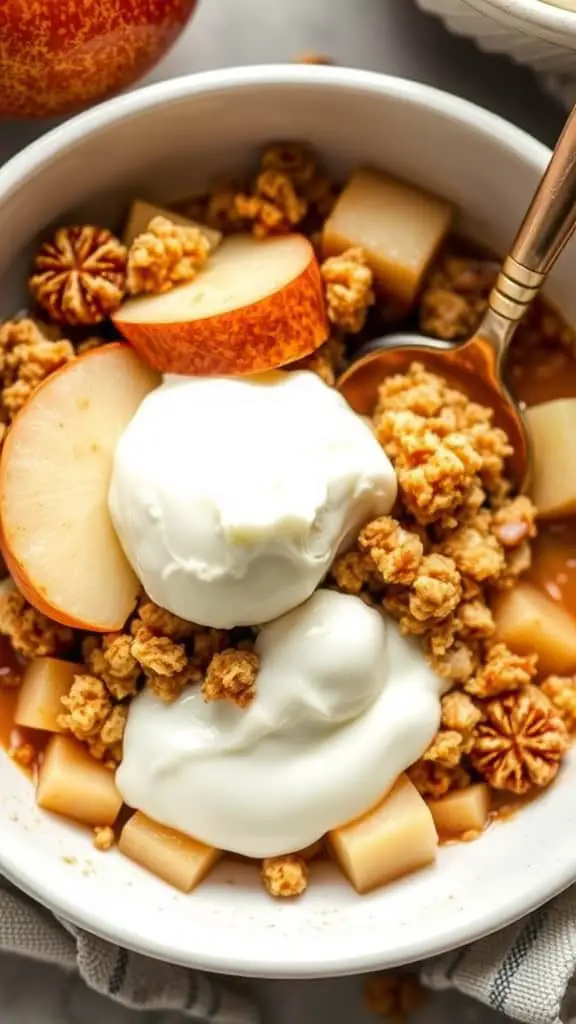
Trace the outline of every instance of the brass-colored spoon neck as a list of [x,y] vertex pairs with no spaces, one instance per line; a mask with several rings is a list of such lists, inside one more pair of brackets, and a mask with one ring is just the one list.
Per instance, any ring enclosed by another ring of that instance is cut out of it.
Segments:
[[509,255],[505,260],[490,294],[489,307],[493,313],[514,325],[520,321],[538,293],[547,275],[535,270],[531,270],[520,264],[513,256]]

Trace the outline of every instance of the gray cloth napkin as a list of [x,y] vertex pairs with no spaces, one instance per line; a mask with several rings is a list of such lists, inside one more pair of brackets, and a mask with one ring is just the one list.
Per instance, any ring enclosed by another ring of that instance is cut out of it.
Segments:
[[571,984],[576,971],[576,888],[573,887],[531,915],[489,937],[425,963],[420,970],[423,984],[435,990],[453,988],[515,1019],[532,1024],[557,1024],[567,1022],[576,1015],[576,988]]
[[0,878],[0,950],[20,954],[45,963],[51,963],[69,970],[76,970],[90,988],[132,1009],[180,1011],[184,1017],[213,1024],[251,1024],[258,1021],[257,1010],[250,1001],[229,989],[222,979],[160,962],[120,948],[61,921],[25,896],[4,880]]
[[[148,1010],[180,1011],[184,1017],[219,1024],[255,1024],[259,1018],[258,1008],[238,993],[230,991],[225,980],[156,961],[117,947],[61,921],[0,879],[0,949],[77,971],[89,987],[129,1007]],[[434,990],[453,988],[526,1024],[565,1024],[576,1015],[576,988],[570,986],[576,970],[576,889],[572,889],[521,921],[485,939],[420,965],[422,983]]]

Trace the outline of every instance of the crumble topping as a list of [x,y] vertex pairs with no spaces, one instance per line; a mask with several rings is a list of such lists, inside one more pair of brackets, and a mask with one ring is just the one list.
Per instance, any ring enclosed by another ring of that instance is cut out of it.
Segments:
[[464,688],[472,695],[481,698],[489,698],[505,692],[517,690],[527,687],[532,683],[537,670],[537,655],[522,656],[512,653],[505,644],[499,643],[488,648],[485,662],[476,675],[467,681]]
[[576,677],[564,677],[556,675],[551,675],[542,682],[540,689],[551,702],[563,720],[568,730],[572,731],[576,730]]
[[235,209],[241,218],[252,225],[252,233],[257,237],[267,237],[268,235],[289,233],[302,221],[308,210],[308,201],[297,194],[295,182],[289,175],[278,170],[268,169],[260,172],[254,182],[252,195],[247,195],[240,193],[235,197]]
[[466,738],[470,738],[475,727],[482,718],[482,713],[477,705],[467,694],[460,691],[455,690],[444,695],[441,700],[442,716],[442,726],[446,729],[456,731]]
[[498,274],[498,265],[492,261],[457,257],[447,252],[434,267],[422,294],[420,305],[420,327],[423,333],[448,340],[464,339],[471,337],[487,307],[489,294]]
[[48,376],[75,356],[74,348],[68,340],[57,338],[52,340],[47,337],[34,320],[28,318],[0,323],[0,420],[5,424],[9,423],[26,402],[38,385]]
[[113,829],[109,826],[95,826],[93,830],[93,844],[95,848],[101,851],[109,851],[115,843],[115,837]]
[[350,248],[341,254],[325,259],[321,265],[321,273],[324,283],[328,317],[331,323],[346,333],[358,333],[364,327],[369,309],[375,300],[373,288],[373,274],[367,264],[365,252],[360,248]]
[[275,897],[293,897],[301,895],[308,886],[309,870],[307,863],[300,855],[290,854],[264,859],[262,864],[261,875],[264,886],[269,894]]
[[403,528],[398,522],[389,516],[382,516],[366,525],[361,531],[358,538],[358,545],[362,551],[366,552],[385,583],[413,584],[423,559],[424,549],[421,538],[415,533],[411,533]]
[[369,585],[375,576],[375,567],[371,558],[360,551],[352,550],[337,557],[331,568],[331,575],[339,589],[348,594],[360,595],[363,587]]
[[255,694],[255,683],[260,664],[259,657],[253,652],[234,649],[228,649],[214,655],[208,666],[205,679],[202,688],[202,693],[206,701],[227,699],[232,701],[242,708],[248,706]]
[[166,636],[176,641],[184,641],[193,636],[197,628],[194,624],[186,621],[148,600],[144,600],[139,606],[138,613],[139,618],[150,631]]
[[256,237],[265,237],[305,228],[310,235],[328,215],[335,201],[337,193],[333,183],[320,166],[313,151],[306,146],[295,143],[279,143],[266,148],[262,154],[256,174],[248,181],[228,178],[215,182],[207,195],[198,197],[185,207],[186,214],[226,234],[241,230],[251,230]]
[[417,976],[407,972],[400,971],[377,975],[371,975],[366,978],[364,992],[364,1004],[367,1012],[387,1019],[393,1024],[404,1024],[409,1016],[423,1005],[427,998],[427,994],[420,983]]
[[430,761],[448,769],[457,768],[462,759],[463,754],[467,752],[467,738],[459,731],[447,729],[440,729],[433,741],[422,756],[424,761]]
[[483,718],[476,727],[470,757],[473,766],[493,788],[508,790],[518,795],[527,794],[533,786],[545,787],[556,777],[561,759],[569,746],[569,737],[563,721],[547,697],[536,686],[528,686],[515,693],[483,703]]
[[134,658],[144,670],[157,676],[173,677],[179,674],[186,668],[188,660],[184,646],[175,642],[168,637],[154,634],[145,626],[139,625],[131,644],[130,651]]
[[162,216],[156,216],[150,222],[145,232],[136,237],[129,249],[127,260],[127,286],[130,293],[136,295],[142,293],[160,294],[168,291],[176,286],[193,280],[208,258],[210,251],[210,243],[205,233],[199,227],[178,225]]
[[409,602],[409,613],[417,620],[423,622],[432,619],[444,620],[458,605],[462,595],[461,578],[453,560],[441,554],[433,553],[422,558],[412,586]]
[[27,658],[62,655],[70,650],[74,640],[74,631],[53,621],[30,605],[19,591],[15,589],[0,595],[0,634],[7,636],[16,652]]
[[75,325],[98,324],[116,310],[122,301],[126,286],[126,270],[127,254],[126,247],[109,230],[91,225],[59,227],[52,239],[43,243],[35,255],[32,275],[29,280],[29,287],[34,298],[54,322]]

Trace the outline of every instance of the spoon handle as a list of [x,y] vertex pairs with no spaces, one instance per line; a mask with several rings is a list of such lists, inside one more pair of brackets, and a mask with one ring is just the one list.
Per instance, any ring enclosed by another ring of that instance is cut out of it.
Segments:
[[536,191],[510,251],[504,262],[489,299],[489,307],[493,316],[508,322],[508,329],[519,321],[540,289],[557,258],[570,238],[576,226],[576,106],[571,113],[557,142],[546,170]]

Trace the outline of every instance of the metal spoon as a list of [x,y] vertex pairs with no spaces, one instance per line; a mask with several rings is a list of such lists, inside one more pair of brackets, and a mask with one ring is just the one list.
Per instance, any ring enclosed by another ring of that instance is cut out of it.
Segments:
[[567,121],[509,253],[503,264],[489,298],[488,307],[474,336],[465,342],[448,342],[414,334],[397,334],[375,339],[363,346],[338,382],[339,389],[352,407],[360,414],[371,414],[376,403],[378,387],[386,376],[404,371],[411,362],[420,361],[462,387],[476,400],[494,408],[496,421],[507,431],[515,452],[509,466],[520,491],[528,486],[532,460],[530,440],[522,407],[511,395],[504,381],[505,357],[515,329],[545,281],[549,272],[576,228],[576,106]]

